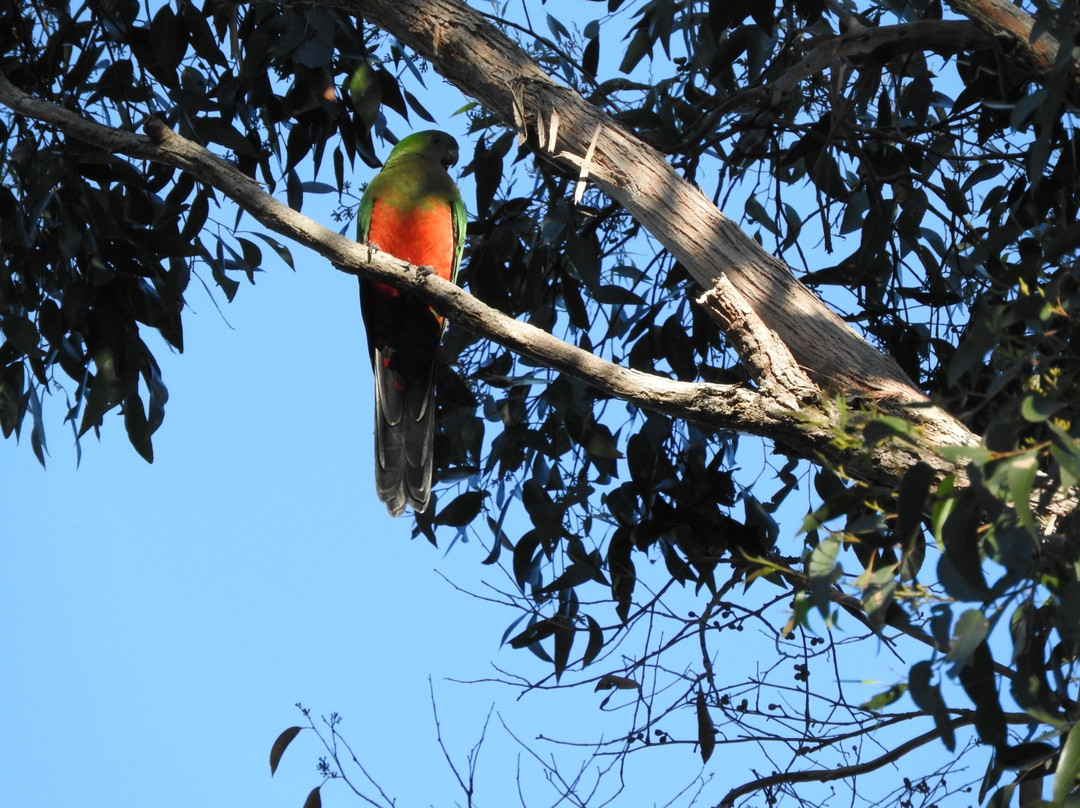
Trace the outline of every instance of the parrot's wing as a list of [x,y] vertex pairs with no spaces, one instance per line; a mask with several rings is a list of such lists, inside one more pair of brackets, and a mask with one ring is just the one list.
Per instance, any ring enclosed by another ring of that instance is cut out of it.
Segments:
[[457,283],[457,274],[461,261],[465,244],[466,236],[467,218],[466,209],[459,192],[455,186],[455,194],[450,200],[453,226],[454,248],[454,255],[452,265],[451,282]]

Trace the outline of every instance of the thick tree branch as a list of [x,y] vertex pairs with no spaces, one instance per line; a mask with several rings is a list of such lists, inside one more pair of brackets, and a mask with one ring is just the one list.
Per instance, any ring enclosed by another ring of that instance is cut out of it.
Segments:
[[948,5],[957,13],[967,17],[997,40],[1010,60],[1027,72],[1040,76],[1048,74],[1053,68],[1059,57],[1060,43],[1052,34],[1043,29],[1033,40],[1032,34],[1035,30],[1035,21],[1022,9],[1008,0],[948,0]]
[[712,289],[700,296],[696,302],[713,312],[750,369],[761,390],[783,402],[792,409],[797,409],[801,402],[820,398],[821,390],[812,382],[783,342],[761,320],[726,276],[721,276]]

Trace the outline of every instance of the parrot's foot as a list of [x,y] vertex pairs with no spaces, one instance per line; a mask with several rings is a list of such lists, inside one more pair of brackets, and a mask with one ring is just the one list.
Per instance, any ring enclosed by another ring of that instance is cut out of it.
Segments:
[[368,261],[372,260],[375,253],[381,251],[379,246],[375,243],[367,243]]
[[418,272],[421,277],[426,277],[437,273],[433,266],[425,265],[420,265],[416,268]]

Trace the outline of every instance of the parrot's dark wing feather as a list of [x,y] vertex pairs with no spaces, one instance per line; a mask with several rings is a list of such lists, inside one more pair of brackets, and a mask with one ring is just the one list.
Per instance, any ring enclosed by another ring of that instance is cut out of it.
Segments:
[[436,409],[434,382],[436,359],[442,327],[426,305],[368,281],[361,280],[361,301],[368,337],[375,379],[375,478],[377,494],[393,516],[399,515],[409,506],[416,512],[424,512],[430,503],[433,468],[433,447]]
[[398,516],[408,506],[417,512],[424,512],[429,506],[433,468],[433,455],[431,448],[434,439],[435,413],[434,388],[434,363],[430,364],[426,381],[410,379],[395,371],[392,357],[385,357],[380,349],[375,351],[375,439],[376,455],[375,482],[378,495],[393,516]]

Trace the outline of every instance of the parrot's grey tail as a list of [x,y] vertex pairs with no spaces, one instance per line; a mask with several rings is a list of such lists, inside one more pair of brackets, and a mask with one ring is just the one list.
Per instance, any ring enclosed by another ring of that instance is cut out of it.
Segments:
[[418,513],[425,512],[430,505],[433,470],[433,446],[435,421],[434,376],[435,364],[433,360],[426,380],[410,379],[395,371],[380,350],[375,350],[375,482],[378,495],[393,516],[399,516],[408,506]]

